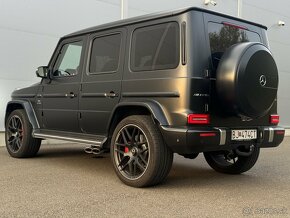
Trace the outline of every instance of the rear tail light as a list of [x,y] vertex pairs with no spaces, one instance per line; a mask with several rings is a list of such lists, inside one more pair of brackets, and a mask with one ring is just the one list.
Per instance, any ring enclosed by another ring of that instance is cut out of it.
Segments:
[[279,122],[279,115],[270,115],[270,124],[278,124]]
[[188,117],[188,124],[209,124],[210,122],[210,118],[209,114],[189,114]]

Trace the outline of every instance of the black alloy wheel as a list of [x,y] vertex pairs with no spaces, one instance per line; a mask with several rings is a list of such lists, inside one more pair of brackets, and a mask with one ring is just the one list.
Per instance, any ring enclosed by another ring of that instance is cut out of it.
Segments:
[[260,151],[259,147],[255,146],[253,151],[250,155],[246,156],[241,156],[237,154],[234,150],[228,151],[221,151],[205,152],[204,155],[205,158],[210,167],[216,171],[219,172],[227,174],[240,174],[249,170],[253,167],[258,159]]
[[149,152],[149,143],[146,136],[140,127],[134,124],[130,124],[123,127],[119,132],[116,138],[114,152],[114,158],[117,165],[120,171],[124,177],[131,180],[136,179],[143,175],[146,170],[148,166],[148,162],[150,157]]
[[12,157],[19,158],[23,158],[32,157],[36,155],[40,147],[41,143],[41,139],[35,138],[32,137],[32,133],[33,129],[31,124],[24,109],[18,109],[11,112],[8,117],[6,121],[5,129],[6,129],[5,135],[6,147],[8,152]]
[[160,183],[165,180],[171,168],[173,159],[173,153],[164,142],[161,134],[158,128],[157,124],[155,124],[151,116],[147,115],[133,115],[125,118],[118,124],[114,131],[111,141],[111,156],[114,168],[117,175],[121,181],[130,186],[137,187],[141,187],[152,186]]
[[23,143],[23,124],[19,116],[18,115],[14,115],[12,116],[11,116],[7,123],[7,128],[6,132],[7,136],[7,140],[8,144],[7,145],[9,148],[9,150],[15,153],[20,149]]

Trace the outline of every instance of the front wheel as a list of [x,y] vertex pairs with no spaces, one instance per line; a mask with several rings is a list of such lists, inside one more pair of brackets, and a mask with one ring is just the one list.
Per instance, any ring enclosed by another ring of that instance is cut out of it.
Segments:
[[137,187],[142,187],[155,185],[163,181],[166,177],[171,169],[173,158],[173,153],[164,143],[160,132],[150,116],[144,115],[133,115],[122,120],[117,126],[113,134],[111,142],[111,156],[114,168],[117,175],[121,181],[130,186]]
[[235,153],[235,151],[223,151],[205,152],[204,155],[205,158],[210,167],[214,169],[215,171],[227,174],[240,174],[249,170],[254,166],[259,156],[260,148],[259,148],[255,146],[253,151],[251,155],[245,156],[240,156]]
[[19,158],[23,158],[32,157],[36,155],[40,147],[41,143],[41,139],[37,139],[32,137],[32,127],[28,119],[26,112],[22,109],[17,109],[10,114],[7,119],[5,129],[6,129],[5,134],[6,147],[8,152],[12,157]]

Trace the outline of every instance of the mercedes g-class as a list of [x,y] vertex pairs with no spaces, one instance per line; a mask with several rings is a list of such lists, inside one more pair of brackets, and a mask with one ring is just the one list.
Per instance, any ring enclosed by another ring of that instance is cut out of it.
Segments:
[[12,93],[12,99],[7,105],[5,121],[6,131],[6,146],[10,155],[17,158],[32,157],[36,155],[43,139],[61,139],[91,145],[85,148],[87,153],[99,154],[105,151],[110,151],[113,165],[117,175],[127,185],[138,187],[155,185],[163,181],[171,169],[174,153],[193,159],[202,152],[209,166],[219,172],[231,174],[243,173],[253,167],[258,159],[260,148],[273,147],[277,146],[282,142],[285,132],[283,128],[278,126],[277,104],[278,70],[269,48],[265,26],[238,18],[198,8],[188,8],[182,10],[133,18],[110,23],[72,33],[61,38],[47,66],[38,67],[36,74],[42,81],[29,87],[17,90]]

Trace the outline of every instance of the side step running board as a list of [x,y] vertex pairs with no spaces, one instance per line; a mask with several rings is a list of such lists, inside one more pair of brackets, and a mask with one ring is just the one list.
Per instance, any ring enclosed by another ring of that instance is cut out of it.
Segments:
[[107,137],[103,136],[99,136],[84,134],[75,133],[71,133],[56,131],[52,131],[48,130],[46,131],[40,130],[37,130],[33,131],[32,135],[34,138],[49,139],[65,140],[66,141],[76,142],[84,144],[89,144],[96,145],[99,147],[100,147],[104,144],[107,139]]

